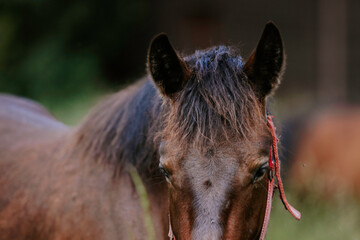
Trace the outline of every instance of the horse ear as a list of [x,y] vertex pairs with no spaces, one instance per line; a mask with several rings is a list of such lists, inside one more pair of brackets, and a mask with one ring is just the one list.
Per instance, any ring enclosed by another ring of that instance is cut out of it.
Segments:
[[256,48],[251,55],[245,64],[244,71],[247,75],[254,89],[254,90],[261,102],[264,102],[266,97],[270,94],[272,90],[276,88],[280,82],[281,77],[285,66],[285,59],[283,47],[283,44],[280,33],[277,27],[272,23],[272,22],[266,23],[266,25],[260,40]]
[[148,52],[148,56],[147,63],[148,69],[155,83],[162,94],[168,97],[172,98],[174,94],[182,90],[190,76],[190,72],[186,66],[186,65],[178,56],[174,49],[171,45],[166,34],[162,33],[156,36],[155,36],[150,45]]

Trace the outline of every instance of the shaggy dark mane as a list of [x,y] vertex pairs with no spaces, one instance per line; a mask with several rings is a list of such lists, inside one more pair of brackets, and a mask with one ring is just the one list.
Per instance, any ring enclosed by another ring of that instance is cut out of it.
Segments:
[[158,132],[158,125],[154,123],[160,121],[161,103],[161,99],[151,80],[147,78],[140,81],[136,84],[108,97],[105,101],[100,103],[90,114],[82,125],[79,126],[75,144],[77,145],[78,153],[102,162],[108,163],[115,166],[115,175],[121,171],[125,164],[129,163],[146,172],[152,170],[157,163],[153,160],[158,158],[157,153],[158,147],[154,140],[156,132]]
[[244,61],[235,51],[228,47],[224,46],[219,46],[213,48],[201,51],[196,51],[195,54],[185,58],[185,60],[192,70],[193,76],[178,97],[168,113],[164,135],[174,136],[178,141],[184,145],[192,144],[202,149],[219,141],[219,137],[229,141],[235,138],[245,139],[249,137],[257,124],[264,119],[261,112],[261,108],[243,70]]
[[170,100],[165,97],[162,98],[156,89],[152,80],[148,77],[137,84],[110,97],[99,105],[95,109],[77,131],[77,143],[79,151],[96,159],[115,164],[117,170],[121,169],[127,162],[148,170],[157,165],[158,151],[158,142],[156,137],[176,139],[182,147],[186,147],[190,144],[202,148],[206,147],[216,142],[219,137],[229,140],[249,138],[255,126],[264,121],[258,101],[242,69],[244,64],[241,57],[228,47],[220,46],[201,51],[197,51],[192,55],[184,58],[192,72],[192,76],[182,91],[177,95],[175,100]]

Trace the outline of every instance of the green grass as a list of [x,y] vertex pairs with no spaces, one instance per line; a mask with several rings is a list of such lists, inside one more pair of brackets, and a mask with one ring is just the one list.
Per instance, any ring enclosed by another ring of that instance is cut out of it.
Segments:
[[142,181],[140,176],[134,166],[127,171],[130,173],[131,178],[135,185],[136,190],[137,192],[140,196],[141,205],[143,210],[144,216],[144,222],[146,230],[148,240],[154,240],[156,239],[155,232],[154,224],[153,224],[151,216],[151,207],[149,201],[148,195],[146,191],[146,189]]
[[312,196],[307,196],[305,200],[297,201],[295,197],[289,198],[293,201],[290,201],[296,208],[302,212],[302,219],[298,222],[285,210],[281,201],[275,196],[273,204],[274,204],[268,232],[267,239],[286,240],[290,239],[295,240],[307,240],[311,239],[320,240],[338,240],[342,239],[351,240],[360,240],[360,203],[350,198],[350,197],[341,199],[343,200],[329,202],[325,200],[316,200]]
[[[343,197],[334,201],[329,201],[321,200],[314,196],[310,196],[302,197],[301,201],[294,194],[288,193],[289,202],[302,212],[302,219],[298,222],[285,210],[280,199],[276,196],[273,201],[273,207],[271,215],[267,237],[270,240],[360,240],[360,202],[350,198]],[[55,104],[54,103],[44,104],[50,107],[50,111],[60,120],[70,125],[78,123],[86,114],[90,108],[104,96],[104,91],[100,91],[92,94],[86,94],[80,95],[70,101],[64,101],[63,103]],[[142,201],[147,199],[145,194],[141,194],[143,195]],[[146,224],[151,224],[148,219]]]

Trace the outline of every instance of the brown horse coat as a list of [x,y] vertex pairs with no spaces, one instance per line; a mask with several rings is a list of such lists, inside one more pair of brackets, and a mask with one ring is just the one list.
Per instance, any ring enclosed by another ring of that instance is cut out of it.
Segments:
[[[1,94],[0,102],[0,239],[146,239],[139,197],[128,174],[123,175],[118,178],[113,179],[113,169],[90,160],[74,157],[73,147],[75,131],[57,121],[41,106],[31,101]],[[166,192],[156,199],[154,195],[149,195],[152,205],[153,221],[156,228],[158,239],[166,235],[164,227],[167,219],[165,215],[160,213],[161,198],[166,200]],[[162,191],[160,185],[158,185],[158,194]]]

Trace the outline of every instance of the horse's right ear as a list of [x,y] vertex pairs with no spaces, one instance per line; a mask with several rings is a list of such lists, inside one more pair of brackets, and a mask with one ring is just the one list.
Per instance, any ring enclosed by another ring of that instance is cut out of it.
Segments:
[[178,92],[182,90],[185,85],[191,74],[186,65],[180,58],[176,53],[174,49],[171,45],[166,34],[162,33],[156,36],[155,36],[150,45],[148,52],[148,56],[147,63],[148,69],[152,77],[160,92],[165,96],[172,98]]
[[247,75],[249,80],[252,85],[255,92],[261,102],[264,102],[265,98],[270,94],[272,90],[276,88],[280,82],[280,79],[284,69],[285,65],[285,59],[283,47],[283,44],[280,33],[277,27],[272,23],[272,22],[266,23],[266,25],[260,40],[256,48],[251,55],[245,64],[244,71]]

